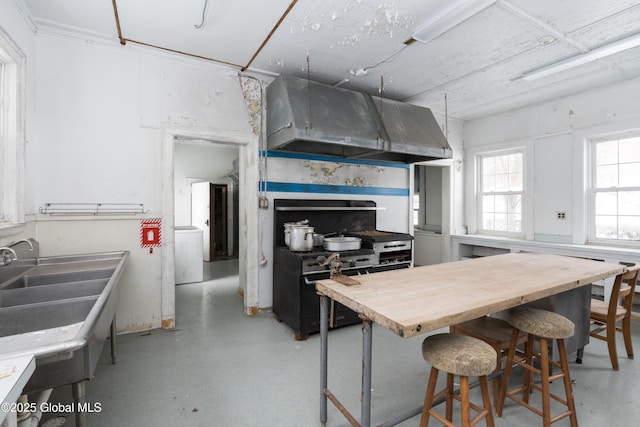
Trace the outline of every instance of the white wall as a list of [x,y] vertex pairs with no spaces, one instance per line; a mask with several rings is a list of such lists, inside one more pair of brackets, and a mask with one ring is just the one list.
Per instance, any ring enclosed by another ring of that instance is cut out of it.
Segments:
[[[585,150],[587,138],[632,129],[640,129],[640,111],[638,97],[640,93],[640,77],[626,82],[608,86],[502,114],[472,121],[465,125],[465,173],[468,178],[465,185],[466,221],[472,225],[475,221],[473,175],[473,162],[468,154],[490,148],[524,145],[530,150],[533,165],[529,183],[534,198],[531,205],[533,226],[531,238],[538,241],[585,244],[586,211]],[[566,211],[567,217],[564,221],[556,218],[557,211]]]
[[[188,60],[150,50],[103,41],[84,42],[33,35],[12,2],[1,2],[0,7],[0,25],[20,46],[27,57],[28,75],[27,95],[26,212],[30,222],[15,234],[1,238],[2,244],[23,237],[34,237],[39,241],[42,255],[120,250],[131,250],[131,257],[121,284],[122,292],[117,310],[119,331],[132,331],[172,325],[174,319],[162,319],[161,250],[157,249],[153,254],[139,246],[139,219],[162,217],[162,127],[212,129],[243,133],[252,132],[236,72],[205,61]],[[48,203],[142,203],[147,213],[135,216],[69,217],[51,217],[37,212]]]
[[[0,2],[0,24],[19,44],[27,56],[28,78],[26,177],[26,211],[31,222],[18,233],[6,238],[34,237],[40,241],[42,253],[48,255],[108,250],[130,250],[132,254],[122,285],[123,291],[118,308],[119,329],[130,331],[172,324],[170,319],[162,319],[163,296],[161,280],[164,256],[159,249],[152,254],[140,248],[138,242],[139,219],[167,217],[162,210],[166,197],[163,192],[163,179],[166,175],[161,166],[169,150],[162,151],[165,129],[214,129],[213,135],[227,132],[250,133],[258,121],[249,119],[243,92],[236,71],[207,62],[172,55],[136,46],[122,46],[111,40],[79,41],[34,34],[12,2]],[[47,203],[143,203],[146,211],[144,215],[125,217],[51,217],[37,212]],[[410,197],[364,196],[350,197],[376,201],[389,209],[378,214],[378,228],[405,232],[410,230]],[[409,170],[395,171],[349,167],[345,179],[363,178],[370,185],[385,187],[410,187]],[[271,244],[270,210],[262,210],[259,230],[250,229],[246,244],[269,248]],[[259,270],[259,288],[255,303],[262,308],[271,307],[271,263]],[[269,160],[268,174],[284,167],[287,175],[295,180],[313,173],[312,168],[300,164],[292,166],[283,159]],[[256,194],[250,181],[241,202],[253,207]],[[462,138],[457,136],[452,144],[455,158],[460,158]],[[316,197],[311,195],[272,192],[268,197]],[[249,160],[241,169],[256,165],[257,149],[247,153]],[[246,270],[257,267],[261,256],[255,256],[254,265],[244,266]],[[240,217],[241,226],[253,226]],[[260,99],[250,94],[250,104]],[[311,179],[324,182],[320,174]],[[451,198],[463,199],[454,192]],[[320,194],[320,198],[337,196]]]

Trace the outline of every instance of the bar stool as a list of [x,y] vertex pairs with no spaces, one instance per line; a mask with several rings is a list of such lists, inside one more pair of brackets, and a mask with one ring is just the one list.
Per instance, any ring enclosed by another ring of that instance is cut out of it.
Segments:
[[[431,415],[445,425],[452,427],[453,405],[453,398],[461,403],[461,418],[463,427],[472,427],[485,417],[487,427],[493,427],[494,423],[487,377],[495,368],[496,352],[490,345],[478,339],[469,336],[443,333],[430,336],[423,341],[422,348],[423,357],[431,365],[431,369],[425,398],[420,427],[426,427]],[[469,401],[469,376],[478,376],[483,402],[483,409]],[[444,396],[446,403],[446,419],[432,408],[433,402]],[[436,394],[435,390],[438,374],[440,370],[447,372],[447,386]],[[454,375],[458,375],[460,380],[460,396],[454,392]],[[471,420],[470,409],[474,409],[478,414]]]
[[[502,369],[502,358],[507,356],[510,345],[513,328],[507,321],[494,317],[485,316],[450,326],[450,333],[465,335],[480,339],[493,347],[497,353],[496,363],[494,372],[500,372]],[[492,380],[492,386],[494,398],[494,403],[498,401],[502,381],[501,376],[496,374]],[[526,333],[521,332],[518,340],[518,344],[525,343],[529,337]]]
[[[514,328],[511,344],[508,355],[500,393],[500,398],[496,403],[496,414],[501,416],[506,396],[535,413],[543,417],[543,427],[549,427],[552,423],[569,416],[571,427],[577,427],[577,419],[565,346],[564,339],[573,336],[575,326],[573,322],[559,314],[549,311],[531,308],[520,308],[509,311],[507,320]],[[514,363],[525,368],[524,381],[523,385],[507,392],[509,377]],[[527,332],[528,340],[525,346],[525,354],[523,358],[515,358],[515,350],[520,331]],[[550,392],[549,386],[550,382],[563,377],[566,400]],[[542,411],[529,404],[529,394],[534,389],[542,392]],[[560,363],[549,359],[548,345],[555,339],[557,343],[560,359]],[[551,398],[567,407],[567,410],[551,418],[550,403]],[[533,347],[535,336],[539,339],[540,353],[533,353]],[[541,376],[541,385],[534,384],[532,377],[533,373]],[[560,368],[560,372],[550,376],[550,365]],[[540,370],[534,366],[534,357],[540,360]],[[515,396],[522,391],[522,399]]]

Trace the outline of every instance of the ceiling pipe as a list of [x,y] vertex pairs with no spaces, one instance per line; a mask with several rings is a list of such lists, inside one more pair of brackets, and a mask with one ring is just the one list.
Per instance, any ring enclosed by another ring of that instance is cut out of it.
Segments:
[[188,56],[194,58],[215,62],[221,64],[230,66],[238,68],[242,68],[241,65],[219,60],[212,58],[206,57],[185,52],[155,45],[135,40],[125,38],[122,34],[118,12],[116,0],[112,0],[114,15],[115,20],[120,44],[124,46],[128,42],[129,42],[169,52]]
[[117,6],[116,1],[117,0],[112,0],[112,2],[114,13],[115,20],[118,34],[118,36],[121,45],[125,45],[127,40],[123,38],[120,23]]
[[130,39],[124,39],[125,41],[141,45],[158,49],[174,53],[185,55],[194,58],[201,59],[218,63],[218,64],[222,64],[238,68],[241,68],[242,66],[237,64],[208,57],[193,54],[181,51],[163,47],[143,42]]
[[249,61],[241,70],[243,72],[247,70],[255,59],[266,45],[281,24],[292,9],[297,4],[298,0],[293,0],[280,18],[271,31]]

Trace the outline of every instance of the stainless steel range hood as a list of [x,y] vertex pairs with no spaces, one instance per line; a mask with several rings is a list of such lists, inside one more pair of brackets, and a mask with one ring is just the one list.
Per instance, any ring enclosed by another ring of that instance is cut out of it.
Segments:
[[271,151],[283,151],[352,158],[411,163],[452,157],[452,151],[430,109],[388,99],[383,99],[362,93],[296,78],[279,76],[267,87],[267,148]]

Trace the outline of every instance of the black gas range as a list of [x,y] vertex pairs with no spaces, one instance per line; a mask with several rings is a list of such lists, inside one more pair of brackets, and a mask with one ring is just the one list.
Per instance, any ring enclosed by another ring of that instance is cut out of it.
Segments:
[[[285,323],[292,329],[297,340],[305,340],[310,334],[320,331],[319,306],[319,298],[315,289],[315,281],[330,278],[330,269],[329,258],[337,253],[319,247],[307,252],[293,252],[284,245],[283,231],[284,223],[307,219],[319,234],[336,233],[345,236],[362,238],[362,245],[360,249],[339,251],[342,275],[353,276],[410,267],[412,263],[412,238],[409,234],[380,231],[375,230],[376,214],[377,208],[374,202],[356,202],[344,200],[276,200],[274,202],[274,255],[273,278],[273,311],[279,321]],[[331,301],[330,327],[335,328],[361,322],[357,314],[341,304]]]

